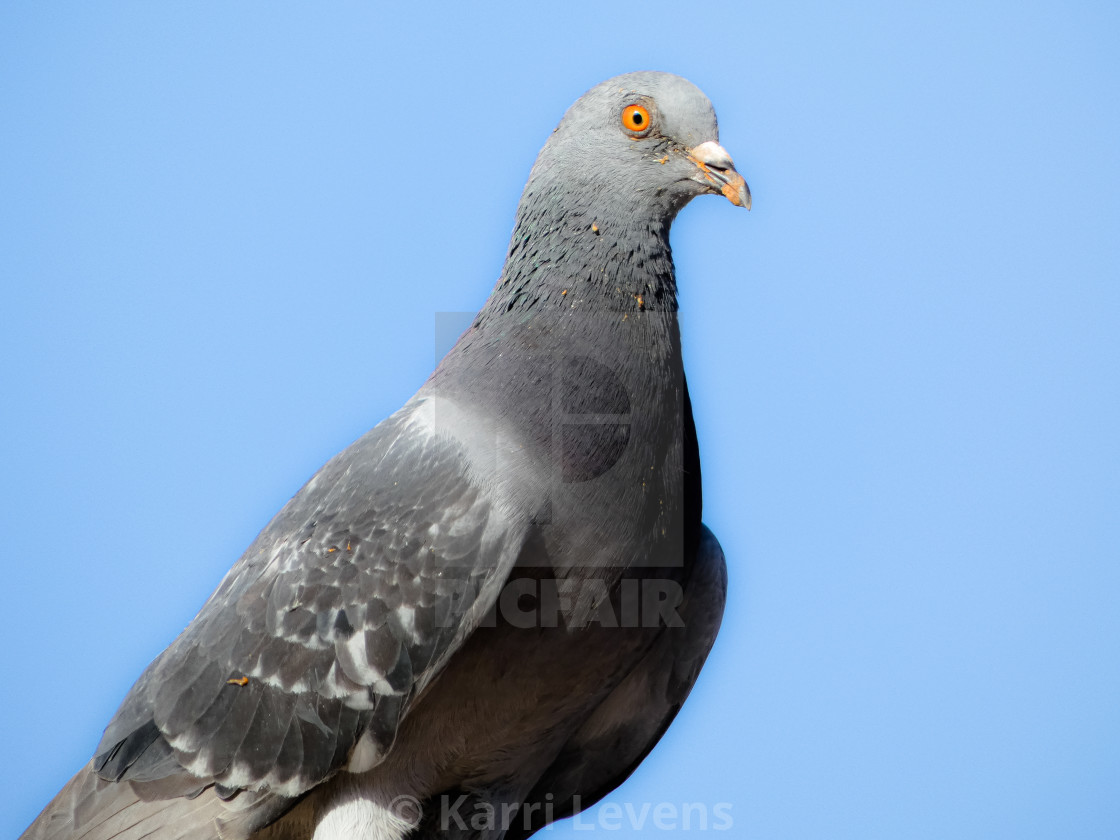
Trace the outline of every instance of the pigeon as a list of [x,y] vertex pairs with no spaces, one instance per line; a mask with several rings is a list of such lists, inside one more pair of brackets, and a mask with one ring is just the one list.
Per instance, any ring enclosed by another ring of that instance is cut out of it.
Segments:
[[725,601],[726,566],[719,542],[701,522],[701,465],[682,359],[669,225],[691,198],[713,193],[749,210],[751,194],[720,142],[712,103],[692,82],[668,73],[642,72],[617,76],[591,89],[571,106],[538,155],[520,201],[503,271],[482,310],[410,401],[324,465],[263,529],[185,630],[141,675],[108,725],[92,760],[74,776],[23,835],[27,840],[199,840],[397,840],[404,837],[521,838],[593,804],[622,783],[661,738],[688,695],[718,632]]

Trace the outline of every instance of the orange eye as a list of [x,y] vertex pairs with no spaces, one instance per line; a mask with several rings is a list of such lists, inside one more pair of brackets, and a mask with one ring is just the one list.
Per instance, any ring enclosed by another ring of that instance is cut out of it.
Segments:
[[650,124],[650,117],[649,112],[644,106],[637,104],[632,104],[625,107],[622,112],[621,119],[623,126],[629,131],[640,134],[648,131]]

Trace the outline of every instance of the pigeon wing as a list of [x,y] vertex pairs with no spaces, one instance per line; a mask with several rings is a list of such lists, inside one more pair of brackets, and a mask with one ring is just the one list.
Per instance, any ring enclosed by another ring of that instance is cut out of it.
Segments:
[[101,779],[155,782],[188,797],[212,784],[223,798],[251,789],[295,798],[344,767],[358,771],[374,766],[391,746],[399,720],[411,698],[430,681],[490,607],[520,549],[524,531],[478,479],[467,447],[454,435],[441,435],[419,418],[423,401],[413,401],[324,466],[264,529],[181,636],[150,665],[123,702],[97,749],[93,765]]

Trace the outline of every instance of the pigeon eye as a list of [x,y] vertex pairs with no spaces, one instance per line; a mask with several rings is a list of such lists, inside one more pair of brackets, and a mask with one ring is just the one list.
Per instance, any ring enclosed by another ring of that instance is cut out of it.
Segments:
[[621,119],[623,126],[629,131],[639,134],[643,134],[649,130],[650,124],[650,117],[649,112],[644,106],[637,104],[631,104],[623,109]]

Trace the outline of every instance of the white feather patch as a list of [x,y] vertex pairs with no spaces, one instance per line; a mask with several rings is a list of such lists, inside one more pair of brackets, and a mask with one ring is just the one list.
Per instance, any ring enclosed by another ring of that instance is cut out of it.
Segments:
[[402,795],[392,798],[369,792],[361,793],[354,791],[330,804],[323,810],[314,832],[312,840],[402,840],[419,822],[420,814],[418,800],[412,796]]
[[373,768],[381,760],[382,752],[367,730],[360,739],[352,751],[346,769],[351,773],[363,773]]

